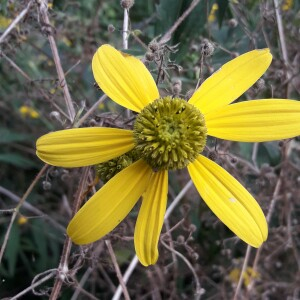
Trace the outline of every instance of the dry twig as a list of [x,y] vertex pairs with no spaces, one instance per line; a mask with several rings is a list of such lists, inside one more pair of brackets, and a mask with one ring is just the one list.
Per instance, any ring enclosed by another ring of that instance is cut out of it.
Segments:
[[123,28],[122,34],[123,42],[123,49],[128,49],[128,38],[129,34],[128,36],[129,24],[129,10],[125,8],[124,11]]
[[[25,209],[29,211],[37,216],[41,217],[46,220],[56,228],[61,231],[64,232],[65,232],[65,228],[61,225],[55,220],[35,207],[30,204],[31,203],[24,202],[22,206]],[[18,204],[21,200],[22,199],[10,191],[5,188],[1,186],[0,187],[0,193],[7,196],[8,197],[15,202],[18,202]],[[15,211],[15,209],[12,210]]]
[[[68,87],[65,77],[65,76],[61,63],[56,43],[54,38],[52,34],[52,32],[51,32],[47,34],[53,57],[57,72],[59,80],[60,86],[62,87],[65,101],[68,113],[69,119],[72,123],[74,119],[76,114],[69,90]],[[51,27],[48,15],[48,10],[47,1],[41,0],[38,1],[40,8],[40,12],[42,19],[46,26],[47,26]]]
[[[71,239],[67,236],[65,241],[61,258],[58,269],[58,275],[56,278],[52,292],[50,298],[50,300],[54,300],[58,298],[62,285],[65,279],[68,275],[69,268],[68,266],[68,262],[71,249],[72,243]],[[73,209],[73,217],[79,209],[82,201],[82,196],[85,192],[88,181],[88,177],[90,169],[91,168],[87,167],[83,169],[83,173],[81,179],[79,183],[78,188],[74,202]]]
[[200,0],[194,0],[187,9],[176,21],[173,25],[162,37],[159,42],[160,44],[164,44],[168,42],[171,39],[172,35],[176,30],[179,26],[186,18],[192,11],[197,5],[199,2],[200,4]]
[[127,289],[122,277],[122,275],[115,255],[110,241],[108,240],[105,241],[105,242],[111,257],[116,273],[120,284],[122,288],[123,293],[126,300],[130,300],[130,297]]
[[174,249],[170,247],[162,240],[161,241],[161,242],[165,248],[172,252],[182,259],[191,271],[195,280],[196,288],[194,295],[194,299],[196,300],[200,300],[201,296],[202,295],[204,291],[201,287],[197,274],[191,263],[190,263],[186,257],[179,252]]
[[18,214],[21,207],[26,200],[29,195],[37,183],[38,181],[47,169],[49,165],[45,164],[28,188],[20,200],[17,206],[15,207],[14,212],[12,215],[8,228],[5,235],[3,243],[1,248],[0,255],[0,265],[1,263],[6,246],[9,239],[10,231],[11,233],[12,226],[17,215]]
[[0,44],[4,41],[6,37],[11,31],[25,16],[28,12],[30,8],[33,3],[33,1],[31,0],[27,5],[25,9],[17,16],[7,28],[3,34],[1,35],[0,40]]
[[[41,285],[42,284],[55,276],[55,273],[56,269],[51,269],[53,270],[47,270],[47,273],[50,273],[47,276],[43,277],[39,280],[37,281],[33,281],[33,283],[28,287],[13,297],[9,299],[11,300],[16,300],[20,298],[20,297],[33,290],[37,287]],[[41,274],[37,275],[38,276]]]

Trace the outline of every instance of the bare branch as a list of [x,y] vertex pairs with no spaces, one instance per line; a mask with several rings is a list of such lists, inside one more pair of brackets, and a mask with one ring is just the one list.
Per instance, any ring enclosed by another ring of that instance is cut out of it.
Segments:
[[[65,232],[65,227],[64,227],[58,223],[52,218],[35,207],[30,204],[31,203],[24,202],[23,207],[25,209],[36,215],[41,217],[46,220],[56,228],[63,232]],[[20,202],[21,200],[22,199],[10,191],[5,188],[1,186],[0,187],[0,193],[5,195],[15,202]],[[12,210],[15,211],[15,209]]]
[[[69,269],[68,264],[69,257],[71,250],[72,243],[71,239],[67,236],[65,241],[61,258],[58,269],[58,275],[56,278],[52,292],[50,298],[50,300],[54,300],[58,298],[63,283],[68,274]],[[87,185],[90,168],[91,167],[85,167],[79,183],[78,188],[74,202],[73,209],[73,217],[79,209],[82,201],[82,194],[83,196]]]
[[[59,80],[59,82],[64,94],[64,97],[68,113],[69,119],[72,123],[74,119],[76,114],[68,87],[65,77],[65,76],[61,63],[56,42],[51,32],[49,35],[48,33],[48,38],[53,57],[53,58],[56,68]],[[43,0],[39,0],[40,10],[43,22],[48,26],[50,26],[50,23],[48,15],[48,10],[47,1]]]
[[79,121],[75,123],[74,126],[76,128],[81,126],[83,122],[87,121],[86,120],[97,108],[107,97],[108,96],[104,94],[98,101],[94,103],[90,109],[78,120]]
[[[283,59],[284,64],[287,68],[287,74],[286,72],[288,82],[290,82],[291,77],[292,79],[292,75],[291,73],[288,69],[289,62],[288,58],[288,54],[286,46],[285,37],[282,21],[282,18],[280,10],[280,6],[278,2],[278,0],[273,0],[276,16],[278,31],[280,43]],[[289,84],[287,84],[287,97],[289,97]]]
[[49,165],[45,164],[36,177],[30,185],[16,207],[14,212],[11,218],[10,223],[6,232],[3,243],[1,248],[0,255],[0,263],[1,263],[6,246],[9,239],[10,231],[11,233],[12,226],[17,215],[21,207],[31,192],[38,181],[47,169]]
[[238,298],[240,291],[241,290],[244,278],[244,275],[247,269],[248,264],[250,256],[251,251],[251,247],[249,244],[247,247],[246,253],[243,264],[239,279],[238,283],[233,300],[238,300]]
[[201,296],[202,295],[204,291],[201,287],[198,277],[192,265],[185,256],[180,253],[174,249],[170,247],[162,240],[161,241],[161,242],[165,248],[172,252],[182,259],[191,271],[195,280],[196,288],[196,290],[194,294],[194,299],[196,300],[200,300]]
[[124,9],[124,13],[123,26],[122,36],[123,40],[123,49],[128,49],[128,37],[129,21],[129,11],[128,9]]
[[56,269],[52,269],[54,270],[48,270],[47,273],[50,272],[49,274],[38,281],[37,281],[33,283],[28,287],[21,292],[14,296],[15,297],[10,298],[10,300],[14,300],[18,299],[25,294],[33,290],[33,289],[37,287],[43,283],[47,281],[53,277],[54,277]]
[[117,262],[116,256],[115,255],[110,241],[108,240],[105,241],[105,242],[111,257],[116,273],[121,286],[123,291],[124,296],[126,300],[130,300],[130,297],[127,289],[123,279],[122,276],[119,266]]
[[5,38],[18,23],[22,20],[29,10],[33,2],[32,0],[28,3],[28,4],[26,8],[19,14],[7,28],[3,34],[1,35],[0,40],[0,45],[4,40]]
[[[30,82],[33,82],[33,79],[25,72],[12,60],[8,57],[1,51],[0,52],[0,57],[2,56],[15,70],[21,74],[24,78]],[[38,89],[39,93],[48,101],[60,112],[64,117],[68,118],[68,115],[53,101],[51,101],[51,100],[46,93],[42,89]]]
[[176,21],[173,25],[163,36],[160,40],[159,43],[162,44],[166,43],[171,39],[172,35],[176,30],[179,26],[186,18],[192,11],[197,5],[200,1],[201,0],[194,0],[187,9]]

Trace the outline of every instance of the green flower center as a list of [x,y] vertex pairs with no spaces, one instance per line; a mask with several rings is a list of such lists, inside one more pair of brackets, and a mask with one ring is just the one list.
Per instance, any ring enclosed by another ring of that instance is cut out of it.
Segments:
[[135,149],[132,150],[118,157],[102,163],[95,166],[98,177],[105,183],[108,181],[118,173],[130,165],[138,159],[137,153]]
[[179,98],[173,98],[169,97],[158,99],[146,106],[137,117],[134,126],[134,136],[136,145],[136,149],[144,160],[153,168],[158,170],[165,169],[179,169],[183,168],[193,161],[202,151],[205,146],[206,142],[207,131],[204,118],[201,112],[195,107],[184,100]]

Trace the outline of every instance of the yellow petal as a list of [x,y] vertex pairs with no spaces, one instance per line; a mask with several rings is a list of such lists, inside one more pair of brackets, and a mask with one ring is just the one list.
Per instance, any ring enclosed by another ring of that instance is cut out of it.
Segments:
[[79,167],[97,164],[111,159],[126,153],[134,147],[134,143],[132,131],[112,128],[100,128],[95,127],[91,128],[83,128],[63,130],[47,134],[39,138],[36,143],[37,151],[37,156],[42,160],[48,164],[63,167]]
[[242,185],[226,171],[221,167],[212,161],[200,155],[194,162],[188,165],[188,170],[193,181],[198,191],[203,199],[219,219],[242,240],[254,247],[258,247],[266,240],[268,233],[267,223],[263,213],[260,207],[256,201]]
[[269,100],[255,100],[242,102],[226,106],[219,110],[206,115],[206,124],[209,135],[220,138],[229,140],[247,142],[257,142],[277,140],[294,137],[300,135],[300,102],[293,100],[271,99]]
[[145,192],[135,228],[134,240],[136,253],[141,263],[145,266],[155,264],[158,258],[158,242],[164,219],[166,209],[168,188],[168,171],[159,171],[151,175],[150,184]]
[[194,105],[204,114],[206,114],[227,105],[235,100],[251,87],[264,73],[270,65],[273,56],[270,54],[269,49],[263,49],[261,50],[254,50],[246,53],[230,61],[224,65],[207,79],[192,96],[189,102]]
[[103,45],[98,49],[93,58],[92,65],[93,73],[96,81],[100,87],[112,100],[125,107],[134,111],[139,112],[147,105],[160,96],[154,80],[150,73],[141,61],[132,56],[123,53],[108,45]]
[[145,190],[152,172],[151,168],[143,161],[139,160],[116,175],[109,181],[92,197],[85,204],[74,217],[69,224],[67,229],[67,233],[75,244],[87,244],[96,241],[114,229],[127,215],[131,210]]

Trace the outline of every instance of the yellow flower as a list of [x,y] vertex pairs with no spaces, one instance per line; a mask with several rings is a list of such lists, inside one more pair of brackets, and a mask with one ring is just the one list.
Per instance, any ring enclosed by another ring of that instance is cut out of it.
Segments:
[[28,222],[28,218],[25,217],[21,215],[18,219],[18,223],[19,225],[23,225],[27,223]]
[[24,105],[19,108],[19,111],[23,117],[30,117],[34,119],[39,118],[39,114],[36,110],[29,106],[25,105]]
[[1,30],[3,27],[3,29],[9,26],[12,21],[12,19],[10,18],[8,18],[2,15],[0,15],[0,26]]
[[281,6],[281,8],[283,11],[287,11],[291,9],[293,5],[293,0],[284,0]]
[[181,168],[186,166],[193,181],[202,198],[221,221],[240,238],[253,247],[258,247],[266,240],[268,233],[267,223],[259,205],[246,189],[226,171],[214,162],[200,154],[206,142],[206,135],[228,140],[246,142],[259,142],[290,138],[300,134],[300,105],[298,101],[281,99],[255,100],[231,104],[260,78],[271,63],[272,57],[268,49],[250,51],[225,64],[202,84],[188,102],[181,99],[168,97],[160,98],[154,79],[141,61],[127,54],[122,53],[108,45],[102,45],[93,56],[92,67],[95,79],[100,88],[112,99],[119,104],[138,113],[133,130],[128,130],[113,128],[81,128],[64,130],[44,135],[37,142],[37,156],[48,164],[64,167],[79,167],[98,164],[119,156],[134,148],[139,154],[139,159],[109,180],[79,211],[71,221],[66,231],[75,244],[86,244],[96,241],[114,229],[127,215],[142,195],[142,202],[135,228],[134,240],[136,252],[141,263],[145,266],[156,263],[158,256],[158,243],[167,203],[168,181],[168,170]]
[[[245,286],[248,287],[251,281],[251,279],[256,279],[260,278],[260,274],[250,267],[247,267],[245,272],[242,273],[243,281]],[[239,280],[241,273],[241,269],[237,268],[233,268],[229,274],[229,278],[232,283],[237,284]]]
[[216,19],[216,13],[218,9],[218,4],[216,3],[214,3],[209,14],[208,19],[209,22],[214,22]]

